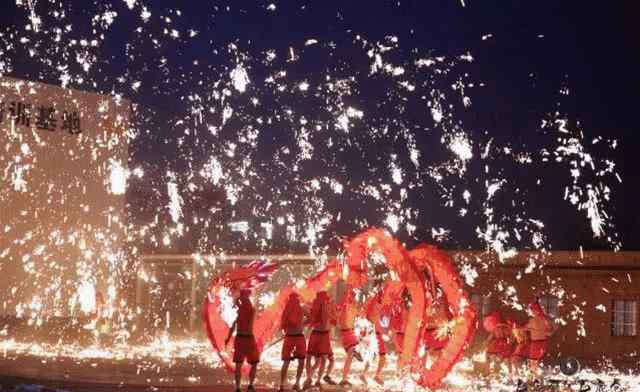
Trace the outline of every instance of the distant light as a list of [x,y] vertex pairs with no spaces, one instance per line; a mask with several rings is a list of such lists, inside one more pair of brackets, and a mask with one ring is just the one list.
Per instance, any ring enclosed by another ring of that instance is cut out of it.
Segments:
[[[183,214],[182,211],[182,207],[184,203],[183,199],[179,193],[178,186],[176,182],[170,181],[167,185],[168,194],[170,199],[168,207],[170,212],[170,214],[174,223],[178,223]],[[169,174],[173,177],[172,173]]]

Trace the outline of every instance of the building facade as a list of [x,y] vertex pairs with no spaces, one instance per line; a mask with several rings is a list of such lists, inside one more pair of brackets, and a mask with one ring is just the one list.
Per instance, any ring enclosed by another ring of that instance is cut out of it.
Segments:
[[[557,364],[562,358],[575,357],[584,365],[596,365],[608,359],[620,367],[637,367],[639,362],[640,342],[638,323],[638,305],[640,298],[640,252],[582,252],[562,251],[544,254],[537,252],[521,252],[514,257],[500,262],[494,255],[482,252],[449,251],[449,255],[457,265],[472,301],[478,311],[479,319],[496,310],[522,324],[527,320],[526,306],[537,299],[554,321],[555,330],[550,340],[549,352],[545,360]],[[200,318],[200,308],[208,282],[217,270],[258,258],[265,257],[284,266],[261,292],[276,291],[295,280],[312,276],[316,257],[308,255],[242,255],[206,256],[156,254],[143,256],[141,266],[144,271],[137,287],[137,303],[147,310],[148,319],[159,317],[173,331],[203,335]],[[468,351],[471,356],[486,349],[487,337],[479,320],[473,343]],[[154,286],[171,294],[178,305],[174,307],[158,299],[166,297],[159,292],[149,295]],[[477,275],[468,272],[468,266],[473,266]]]
[[11,78],[3,77],[0,81],[0,251],[0,273],[4,277],[0,289],[0,313],[21,317],[66,316],[87,295],[81,296],[101,285],[106,287],[121,254],[125,233],[125,197],[130,103],[124,99]]
[[[525,307],[537,299],[554,321],[556,328],[550,340],[550,348],[547,359],[553,362],[568,357],[574,357],[586,364],[595,364],[609,359],[619,366],[637,367],[640,362],[640,330],[638,326],[638,315],[640,299],[640,252],[578,251],[558,251],[543,255],[535,252],[520,252],[516,257],[500,262],[494,259],[491,267],[485,270],[480,267],[478,277],[467,287],[481,316],[498,309],[505,315],[521,323],[526,321],[525,311],[516,309],[512,306],[516,301]],[[457,260],[459,266],[469,263],[486,263],[491,256],[477,252],[452,252],[452,257]],[[480,328],[476,334],[475,349],[480,349],[486,340],[486,335]],[[543,260],[545,262],[533,264],[531,260]]]

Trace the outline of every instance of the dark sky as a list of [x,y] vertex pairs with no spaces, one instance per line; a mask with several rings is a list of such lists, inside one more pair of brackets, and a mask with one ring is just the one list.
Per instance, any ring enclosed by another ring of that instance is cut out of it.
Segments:
[[[638,60],[639,14],[632,1],[591,2],[587,1],[501,1],[467,0],[464,8],[458,0],[416,1],[274,1],[276,11],[265,11],[271,1],[229,2],[199,1],[178,3],[183,14],[177,23],[197,29],[203,46],[193,45],[174,59],[174,71],[189,67],[193,59],[214,64],[220,61],[205,43],[212,41],[220,43],[235,42],[256,52],[270,48],[282,49],[310,38],[342,41],[347,31],[364,35],[372,41],[396,34],[405,47],[431,48],[439,54],[456,56],[469,50],[475,57],[474,74],[486,81],[493,100],[476,103],[479,110],[487,115],[475,119],[475,126],[487,126],[503,138],[510,138],[511,127],[520,125],[529,114],[533,123],[540,120],[538,114],[549,110],[559,86],[567,85],[572,92],[562,109],[579,120],[586,132],[620,140],[615,159],[624,182],[616,186],[613,193],[615,221],[625,249],[640,249],[639,210],[635,200],[639,190],[636,158],[640,142],[637,132],[637,108],[640,64]],[[136,37],[126,23],[110,31],[104,55],[112,58],[104,71],[102,89],[108,89],[116,76],[128,72],[142,77],[146,85],[160,85],[163,76],[153,71],[143,71],[141,63],[126,64],[123,48]],[[552,211],[543,211],[542,215],[551,226],[551,242],[555,248],[570,248],[579,243],[589,247],[607,246],[592,239],[583,219],[570,221]],[[173,160],[175,152],[169,147],[145,142],[134,153],[133,160]],[[132,97],[139,103],[161,113],[170,113],[172,104],[165,94],[148,94]],[[0,16],[0,26],[24,26],[25,10],[10,6]],[[73,1],[71,8],[76,21],[91,15],[104,4],[98,1],[87,9],[84,1]],[[38,68],[27,59],[16,58],[14,76],[33,77]],[[179,2],[156,0],[147,2],[154,15],[165,14]],[[112,1],[126,22],[127,17],[124,2]],[[492,39],[482,40],[482,35],[492,34]]]

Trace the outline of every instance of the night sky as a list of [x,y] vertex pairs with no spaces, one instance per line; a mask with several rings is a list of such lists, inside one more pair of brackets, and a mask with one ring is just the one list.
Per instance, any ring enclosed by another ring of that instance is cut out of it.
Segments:
[[[524,140],[535,148],[536,139],[525,135],[538,126],[545,114],[555,110],[560,87],[570,89],[569,97],[562,97],[561,111],[580,123],[588,141],[597,135],[619,141],[617,150],[611,155],[623,180],[623,184],[613,184],[613,203],[610,209],[625,250],[640,249],[637,158],[640,142],[637,130],[638,55],[640,31],[637,11],[630,1],[595,2],[561,1],[493,1],[467,0],[464,7],[459,0],[417,1],[334,1],[296,2],[290,1],[224,2],[206,1],[184,2],[154,0],[147,3],[154,16],[171,15],[182,30],[194,29],[199,33],[188,45],[166,44],[160,49],[144,47],[139,34],[133,33],[137,14],[128,11],[124,1],[113,1],[112,9],[119,13],[118,20],[109,31],[100,50],[99,68],[89,78],[96,85],[77,87],[105,92],[119,91],[142,107],[145,132],[132,145],[130,166],[144,165],[156,187],[161,188],[162,175],[153,176],[170,168],[177,171],[186,170],[180,157],[189,146],[176,149],[174,122],[176,103],[192,90],[191,82],[179,83],[184,72],[184,81],[190,81],[199,73],[220,69],[230,54],[211,48],[223,48],[229,42],[254,55],[272,49],[285,52],[293,44],[300,46],[310,38],[336,43],[335,56],[349,60],[348,48],[359,33],[371,42],[396,35],[407,54],[413,49],[451,57],[469,52],[475,57],[471,71],[474,80],[483,82],[488,86],[475,95],[472,109],[463,118],[467,127],[490,132],[496,140],[511,141]],[[584,215],[561,203],[562,180],[549,178],[547,186],[554,191],[542,192],[542,197],[529,203],[532,214],[543,217],[547,225],[550,246],[556,249],[611,248],[606,242],[594,239]],[[16,48],[0,55],[13,58],[12,76],[60,84],[56,76],[25,55],[25,48]],[[99,2],[86,6],[84,1],[71,1],[68,7],[75,32],[91,31],[87,21],[107,3]],[[17,40],[8,36],[9,31],[21,30],[27,21],[25,8],[5,5],[0,18],[5,43]],[[301,67],[307,75],[322,70],[326,59],[310,50]],[[476,237],[464,237],[445,240],[446,247],[478,248]],[[360,89],[360,100],[376,100],[376,87],[363,85]],[[170,71],[165,75],[153,64],[161,55],[170,58]],[[141,80],[146,89],[131,91],[118,78],[124,76],[128,80]],[[133,211],[139,205],[136,197],[146,198],[145,191],[132,189],[130,196]],[[447,217],[427,212],[423,218],[441,224]],[[350,234],[354,227],[337,225],[334,229],[339,234]],[[271,156],[270,139],[265,139],[260,154]],[[129,43],[137,44],[135,60],[127,57]],[[199,147],[193,149],[194,161],[205,159],[203,150]],[[420,232],[410,242],[428,238],[427,232]],[[39,13],[46,14],[47,2],[39,1]],[[160,24],[151,22],[147,29],[161,31]],[[170,11],[179,5],[182,15],[178,17]],[[458,223],[446,222],[455,235]],[[251,78],[259,78],[261,70],[256,68]],[[414,203],[435,202],[426,197]],[[275,11],[266,9],[272,3],[276,5]],[[507,176],[521,176],[517,171]]]

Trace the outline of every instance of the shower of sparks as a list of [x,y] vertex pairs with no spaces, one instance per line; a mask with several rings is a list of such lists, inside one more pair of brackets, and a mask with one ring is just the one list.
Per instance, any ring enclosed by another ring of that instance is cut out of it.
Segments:
[[80,304],[80,308],[83,312],[87,314],[93,312],[96,306],[96,296],[95,289],[94,285],[86,281],[82,282],[78,288],[78,292],[77,293]]
[[[170,200],[168,206],[170,213],[170,215],[174,223],[178,224],[183,214],[182,208],[184,203],[183,199],[179,193],[178,187],[175,181],[171,180],[167,184],[167,189]],[[173,173],[169,173],[169,177],[173,177]]]
[[[457,237],[476,237],[479,246],[496,253],[502,263],[528,247],[543,254],[550,251],[548,225],[528,207],[537,202],[535,192],[544,189],[588,221],[594,235],[618,251],[622,246],[609,211],[615,186],[622,181],[611,156],[619,142],[593,135],[570,115],[556,111],[571,96],[568,88],[559,85],[559,103],[550,98],[546,105],[552,109],[529,133],[536,136],[536,148],[505,142],[464,122],[464,114],[476,110],[477,95],[485,88],[471,52],[464,50],[457,56],[446,56],[431,48],[410,48],[398,37],[389,35],[377,41],[348,31],[328,42],[317,36],[259,51],[247,42],[211,40],[188,23],[188,18],[180,9],[157,9],[141,0],[101,1],[89,19],[74,19],[73,7],[67,2],[16,0],[16,6],[29,10],[25,21],[0,32],[0,77],[14,74],[14,64],[26,61],[38,72],[31,79],[55,81],[63,87],[99,92],[109,99],[92,116],[111,114],[125,100],[163,103],[164,110],[139,105],[133,125],[118,114],[116,130],[48,136],[77,137],[78,152],[56,145],[74,165],[85,165],[84,178],[98,179],[115,201],[113,206],[95,211],[86,200],[95,190],[77,178],[34,184],[40,163],[53,142],[31,129],[18,130],[7,106],[1,106],[0,208],[22,196],[45,202],[27,207],[13,219],[0,220],[0,233],[11,241],[0,241],[0,257],[11,258],[25,278],[0,289],[0,309],[38,323],[52,316],[94,312],[97,292],[106,294],[108,309],[122,308],[128,312],[118,327],[126,328],[141,309],[127,302],[117,291],[133,275],[143,276],[151,287],[149,295],[163,309],[172,294],[160,288],[161,273],[145,271],[138,257],[149,248],[169,249],[182,240],[193,244],[191,253],[221,253],[250,241],[263,250],[281,233],[291,247],[306,247],[311,254],[323,255],[336,234],[331,230],[347,221],[358,229],[378,224],[402,236],[445,242]],[[480,269],[490,267],[490,261],[458,260],[466,283],[473,284]],[[113,60],[112,31],[131,27],[131,37],[120,50],[126,58]],[[59,207],[59,227],[47,228],[24,222]],[[230,293],[220,293],[225,321],[231,324],[236,312]],[[500,282],[505,303],[523,309],[517,293],[508,283]],[[70,204],[87,216],[99,216],[101,227],[64,214]],[[127,143],[133,154],[131,171],[115,152]],[[27,99],[31,88],[21,82],[2,88]],[[172,321],[158,312],[150,324],[162,328]],[[188,283],[190,271],[182,271],[171,278],[173,284]],[[180,57],[205,52],[216,55],[196,57],[190,65],[180,62]],[[566,187],[551,190],[547,177],[563,179]],[[544,264],[544,257],[530,257],[529,273]],[[431,210],[437,210],[452,225],[431,221]],[[283,6],[261,5],[262,13],[277,14]],[[535,183],[525,174],[534,167],[543,174]],[[584,311],[577,307],[567,316],[581,321]],[[213,270],[216,264],[203,258],[198,266]],[[452,384],[466,387],[470,379],[451,380]],[[318,58],[327,60],[321,67],[307,66]],[[260,299],[262,306],[274,300],[271,293]],[[109,165],[88,169],[110,156]],[[59,249],[69,250],[69,259],[60,258]],[[29,351],[16,344],[6,344],[11,349]],[[33,132],[26,143],[21,132]],[[488,33],[482,39],[498,40]],[[327,258],[318,257],[318,268]]]
[[110,179],[110,188],[112,193],[116,195],[123,195],[126,190],[126,171],[120,162],[112,162],[111,168]]
[[246,70],[239,64],[235,69],[232,70],[230,76],[233,81],[233,85],[236,90],[241,93],[245,92],[248,84],[249,84],[249,78]]

